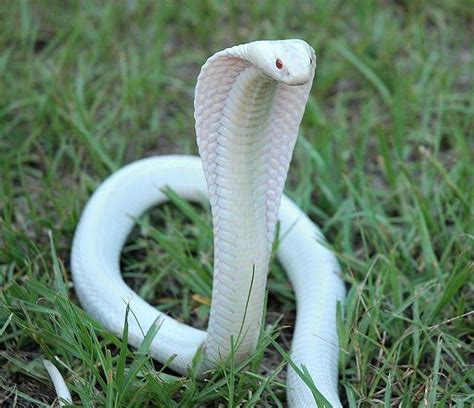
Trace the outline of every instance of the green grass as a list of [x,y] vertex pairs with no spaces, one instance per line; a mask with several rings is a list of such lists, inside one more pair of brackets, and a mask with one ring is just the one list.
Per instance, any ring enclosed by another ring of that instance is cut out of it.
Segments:
[[[318,56],[317,74],[291,167],[286,191],[323,229],[341,261],[348,292],[340,333],[340,395],[347,406],[473,406],[473,329],[474,149],[473,57],[474,11],[471,1],[325,1],[303,2],[261,1],[247,7],[214,1],[150,1],[64,2],[58,1],[0,2],[0,405],[47,406],[54,402],[53,386],[42,365],[43,357],[54,361],[70,387],[75,403],[87,406],[285,406],[285,364],[295,309],[291,287],[276,260],[271,265],[265,329],[256,351],[244,365],[222,367],[204,383],[192,373],[183,379],[148,358],[145,347],[136,351],[92,320],[79,308],[69,271],[69,254],[74,230],[86,201],[100,181],[127,162],[156,154],[196,152],[192,115],[193,88],[200,67],[210,54],[236,43],[265,38],[302,37],[315,48]],[[144,215],[123,251],[122,263],[127,282],[147,300],[181,320],[205,328],[211,287],[212,253],[209,210],[191,206],[172,196],[174,202]]]

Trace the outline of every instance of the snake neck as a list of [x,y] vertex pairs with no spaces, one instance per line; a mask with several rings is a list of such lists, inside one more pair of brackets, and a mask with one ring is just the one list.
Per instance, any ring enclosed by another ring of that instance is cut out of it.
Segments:
[[207,166],[214,235],[214,276],[212,302],[206,349],[206,355],[210,362],[220,361],[231,353],[231,336],[234,342],[233,349],[234,359],[239,362],[254,350],[258,337],[262,315],[270,250],[265,210],[265,157],[263,153],[268,142],[265,130],[269,122],[276,92],[276,82],[267,77],[256,67],[249,65],[238,74],[225,100],[217,134],[215,152]]

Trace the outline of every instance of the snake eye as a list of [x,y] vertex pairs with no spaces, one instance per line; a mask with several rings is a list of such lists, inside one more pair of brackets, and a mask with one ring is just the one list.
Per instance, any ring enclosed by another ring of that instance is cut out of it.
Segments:
[[282,69],[283,68],[283,64],[281,60],[279,59],[277,59],[275,63],[275,64],[278,69]]

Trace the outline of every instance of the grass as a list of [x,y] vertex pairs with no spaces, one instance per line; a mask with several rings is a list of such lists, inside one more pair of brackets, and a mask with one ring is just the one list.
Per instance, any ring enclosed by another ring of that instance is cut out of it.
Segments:
[[[187,379],[178,377],[146,356],[146,347],[136,351],[88,317],[77,304],[69,270],[69,250],[80,212],[97,184],[114,170],[131,161],[156,154],[196,152],[192,115],[193,88],[200,67],[209,54],[233,44],[263,38],[301,37],[314,46],[318,56],[317,73],[285,190],[323,229],[339,257],[349,292],[340,329],[340,394],[346,406],[473,406],[473,245],[474,123],[472,46],[474,15],[470,1],[356,1],[308,2],[260,1],[248,6],[212,1],[150,2],[141,1],[71,2],[54,1],[0,2],[0,404],[8,406],[50,406],[55,395],[41,358],[53,360],[69,384],[75,403],[87,406],[285,406],[284,371],[295,307],[290,285],[276,260],[271,265],[265,329],[255,353],[244,364],[220,369],[207,381],[199,381],[192,371]],[[172,202],[143,216],[123,251],[122,266],[127,282],[149,301],[179,319],[199,327],[206,327],[211,289],[212,254],[209,210],[187,205],[171,194]]]

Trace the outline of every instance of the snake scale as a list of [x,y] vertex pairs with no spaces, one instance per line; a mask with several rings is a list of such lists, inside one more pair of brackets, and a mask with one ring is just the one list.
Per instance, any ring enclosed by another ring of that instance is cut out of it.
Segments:
[[[143,159],[123,167],[99,186],[85,208],[74,238],[71,263],[75,290],[84,309],[116,335],[122,334],[127,303],[136,317],[129,317],[129,343],[139,347],[144,335],[158,317],[161,325],[150,347],[151,356],[162,363],[175,356],[168,366],[182,375],[186,373],[198,349],[203,346],[203,360],[199,367],[200,376],[233,354],[236,362],[241,362],[255,350],[261,326],[268,267],[277,220],[280,224],[281,239],[277,251],[277,257],[289,276],[297,300],[297,314],[290,357],[297,366],[304,364],[316,387],[333,407],[341,406],[337,391],[338,343],[336,324],[337,303],[344,298],[345,291],[335,256],[328,248],[319,229],[283,192],[290,162],[315,72],[316,60],[314,50],[303,40],[257,41],[228,48],[210,57],[202,68],[195,89],[195,115],[197,142],[201,158],[189,156],[162,156]],[[121,277],[119,262],[122,247],[137,218],[151,207],[165,201],[164,187],[169,187],[187,200],[199,201],[208,196],[211,207],[214,242],[214,268],[211,310],[207,332],[182,324],[148,304],[127,286]],[[288,373],[288,405],[295,407],[307,407],[316,405],[312,392],[291,366]],[[238,339],[238,346],[234,351],[230,339]]]

